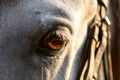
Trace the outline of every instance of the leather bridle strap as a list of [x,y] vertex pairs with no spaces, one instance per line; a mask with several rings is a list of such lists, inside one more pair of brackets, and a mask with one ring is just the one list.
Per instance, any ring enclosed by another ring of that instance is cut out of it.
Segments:
[[[85,65],[84,65],[82,73],[80,77],[80,80],[90,80],[97,79],[97,75],[100,64],[103,58],[102,58],[108,45],[109,39],[109,35],[108,37],[109,32],[108,27],[110,25],[110,21],[109,20],[106,16],[107,5],[106,4],[105,0],[98,0],[98,13],[96,15],[92,25],[90,26],[88,30],[89,30],[89,41],[87,42],[89,42],[88,46],[89,44],[89,49],[87,54],[88,56],[85,62]],[[108,50],[107,52],[109,52]],[[109,58],[108,60],[110,60]],[[109,61],[108,62],[109,64]]]

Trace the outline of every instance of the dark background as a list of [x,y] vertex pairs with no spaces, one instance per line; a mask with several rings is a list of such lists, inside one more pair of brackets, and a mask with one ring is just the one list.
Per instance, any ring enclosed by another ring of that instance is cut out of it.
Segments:
[[110,4],[111,14],[111,20],[112,18],[111,24],[112,22],[111,29],[111,35],[112,33],[111,42],[111,52],[112,56],[111,54],[112,60],[113,74],[113,80],[120,80],[120,0],[110,0]]

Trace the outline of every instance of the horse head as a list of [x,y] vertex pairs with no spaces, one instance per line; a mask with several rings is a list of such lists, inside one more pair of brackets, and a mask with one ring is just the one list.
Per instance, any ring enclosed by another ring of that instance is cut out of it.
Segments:
[[10,0],[12,1],[6,0],[0,0],[0,80],[74,80],[78,79],[79,75],[79,67],[80,67],[82,63],[80,59],[84,49],[85,42],[87,38],[87,32],[89,24],[91,23],[97,11],[97,0]]

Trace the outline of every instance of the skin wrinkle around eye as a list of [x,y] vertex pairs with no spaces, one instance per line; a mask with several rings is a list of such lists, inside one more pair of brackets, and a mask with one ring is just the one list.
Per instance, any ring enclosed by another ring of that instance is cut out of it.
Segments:
[[52,28],[50,29],[60,26],[63,27],[61,26],[66,27],[70,30],[71,35],[72,34],[74,34],[73,30],[74,32],[73,25],[70,19],[64,18],[58,16],[52,15],[46,15],[39,20],[41,25],[44,26],[42,27],[46,29],[46,27],[49,27],[47,29],[50,28],[48,29]]

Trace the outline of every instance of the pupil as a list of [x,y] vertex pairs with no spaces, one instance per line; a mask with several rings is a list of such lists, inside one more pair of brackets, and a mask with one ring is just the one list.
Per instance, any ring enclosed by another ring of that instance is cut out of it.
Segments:
[[62,41],[54,40],[51,42],[56,45],[62,45],[64,43]]

